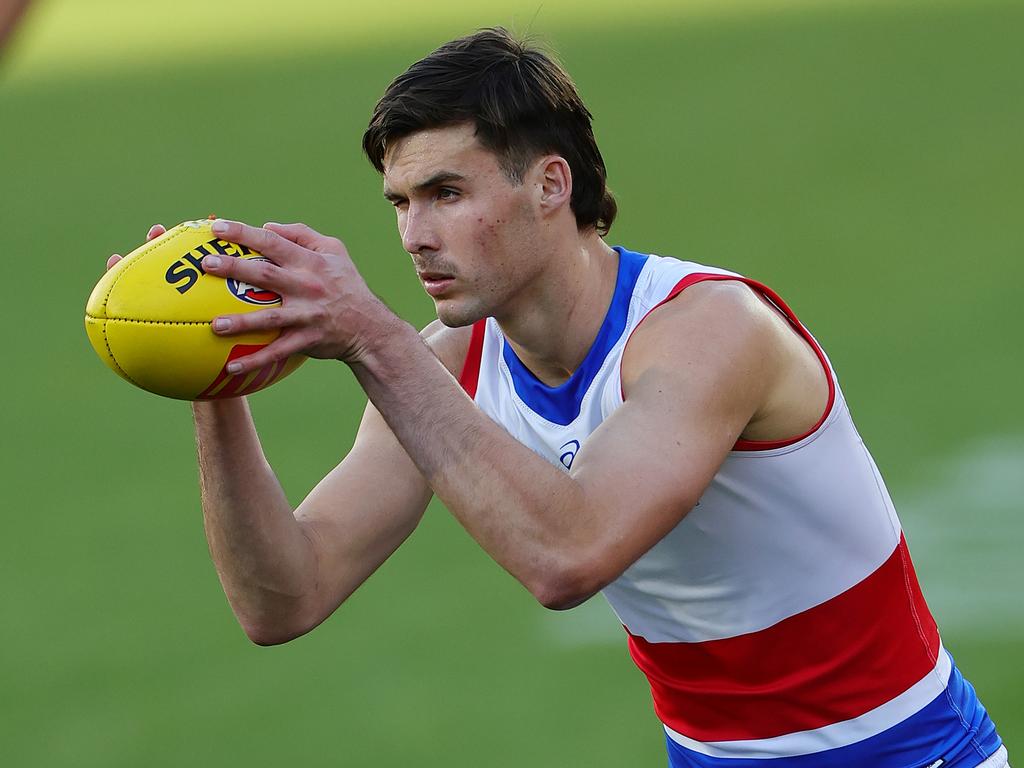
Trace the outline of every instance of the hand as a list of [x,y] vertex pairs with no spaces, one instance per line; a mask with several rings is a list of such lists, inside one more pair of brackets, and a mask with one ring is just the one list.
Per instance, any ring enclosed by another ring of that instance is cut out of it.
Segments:
[[266,224],[261,228],[219,218],[212,225],[214,233],[224,240],[245,245],[262,254],[268,261],[206,256],[202,266],[208,274],[235,279],[278,293],[282,298],[281,306],[249,313],[221,316],[214,320],[213,330],[221,336],[279,328],[281,332],[275,341],[255,353],[231,362],[227,369],[232,374],[248,372],[300,352],[312,357],[358,362],[366,352],[370,340],[386,337],[385,326],[398,320],[369,289],[355,267],[342,241],[321,234],[303,224]]
[[[153,224],[146,235],[146,240],[147,242],[158,237],[166,232],[166,228],[160,224]],[[120,254],[112,254],[108,259],[106,263],[106,269],[109,270],[123,258]]]

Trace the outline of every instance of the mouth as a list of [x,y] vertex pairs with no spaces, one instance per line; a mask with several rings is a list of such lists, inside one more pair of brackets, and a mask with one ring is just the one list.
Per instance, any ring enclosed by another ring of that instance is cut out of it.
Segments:
[[443,294],[454,283],[455,278],[449,274],[430,272],[420,272],[418,276],[425,289],[426,293],[435,298]]

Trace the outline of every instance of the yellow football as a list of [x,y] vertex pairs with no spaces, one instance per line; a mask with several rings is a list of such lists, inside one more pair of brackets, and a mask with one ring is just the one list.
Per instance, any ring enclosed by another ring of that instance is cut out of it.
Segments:
[[204,273],[201,263],[204,256],[213,254],[248,259],[264,258],[247,247],[219,239],[211,232],[209,220],[183,222],[132,252],[105,273],[90,295],[86,309],[85,324],[89,340],[102,361],[116,373],[138,387],[165,397],[187,400],[204,400],[248,395],[283,379],[307,358],[299,354],[249,373],[233,375],[226,372],[227,363],[264,347],[276,338],[279,331],[257,332],[221,338],[213,333],[211,324],[215,316],[248,312],[282,304],[279,295],[245,283]]

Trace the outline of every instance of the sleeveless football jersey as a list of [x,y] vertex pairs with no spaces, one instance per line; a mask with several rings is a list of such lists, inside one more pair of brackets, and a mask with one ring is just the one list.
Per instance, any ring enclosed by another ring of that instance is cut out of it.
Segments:
[[712,280],[740,280],[767,299],[811,345],[829,378],[828,405],[818,424],[806,434],[779,442],[738,441],[698,503],[673,530],[602,591],[626,630],[631,656],[650,682],[656,712],[665,727],[672,766],[806,768],[908,768],[976,766],[1002,745],[991,720],[943,647],[917,581],[898,519],[879,472],[855,428],[828,358],[782,300],[766,286],[724,270],[618,248],[618,278],[608,313],[585,360],[564,384],[552,388],[539,381],[520,361],[492,317],[474,327],[460,382],[480,408],[521,442],[566,471],[586,448],[589,435],[623,403],[620,367],[625,342],[650,311],[696,283]]

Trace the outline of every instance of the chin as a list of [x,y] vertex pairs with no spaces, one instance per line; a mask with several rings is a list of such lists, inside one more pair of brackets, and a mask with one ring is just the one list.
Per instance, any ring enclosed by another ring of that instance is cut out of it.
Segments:
[[453,328],[469,326],[488,315],[486,308],[470,303],[447,299],[435,299],[435,308],[438,320],[447,327]]

